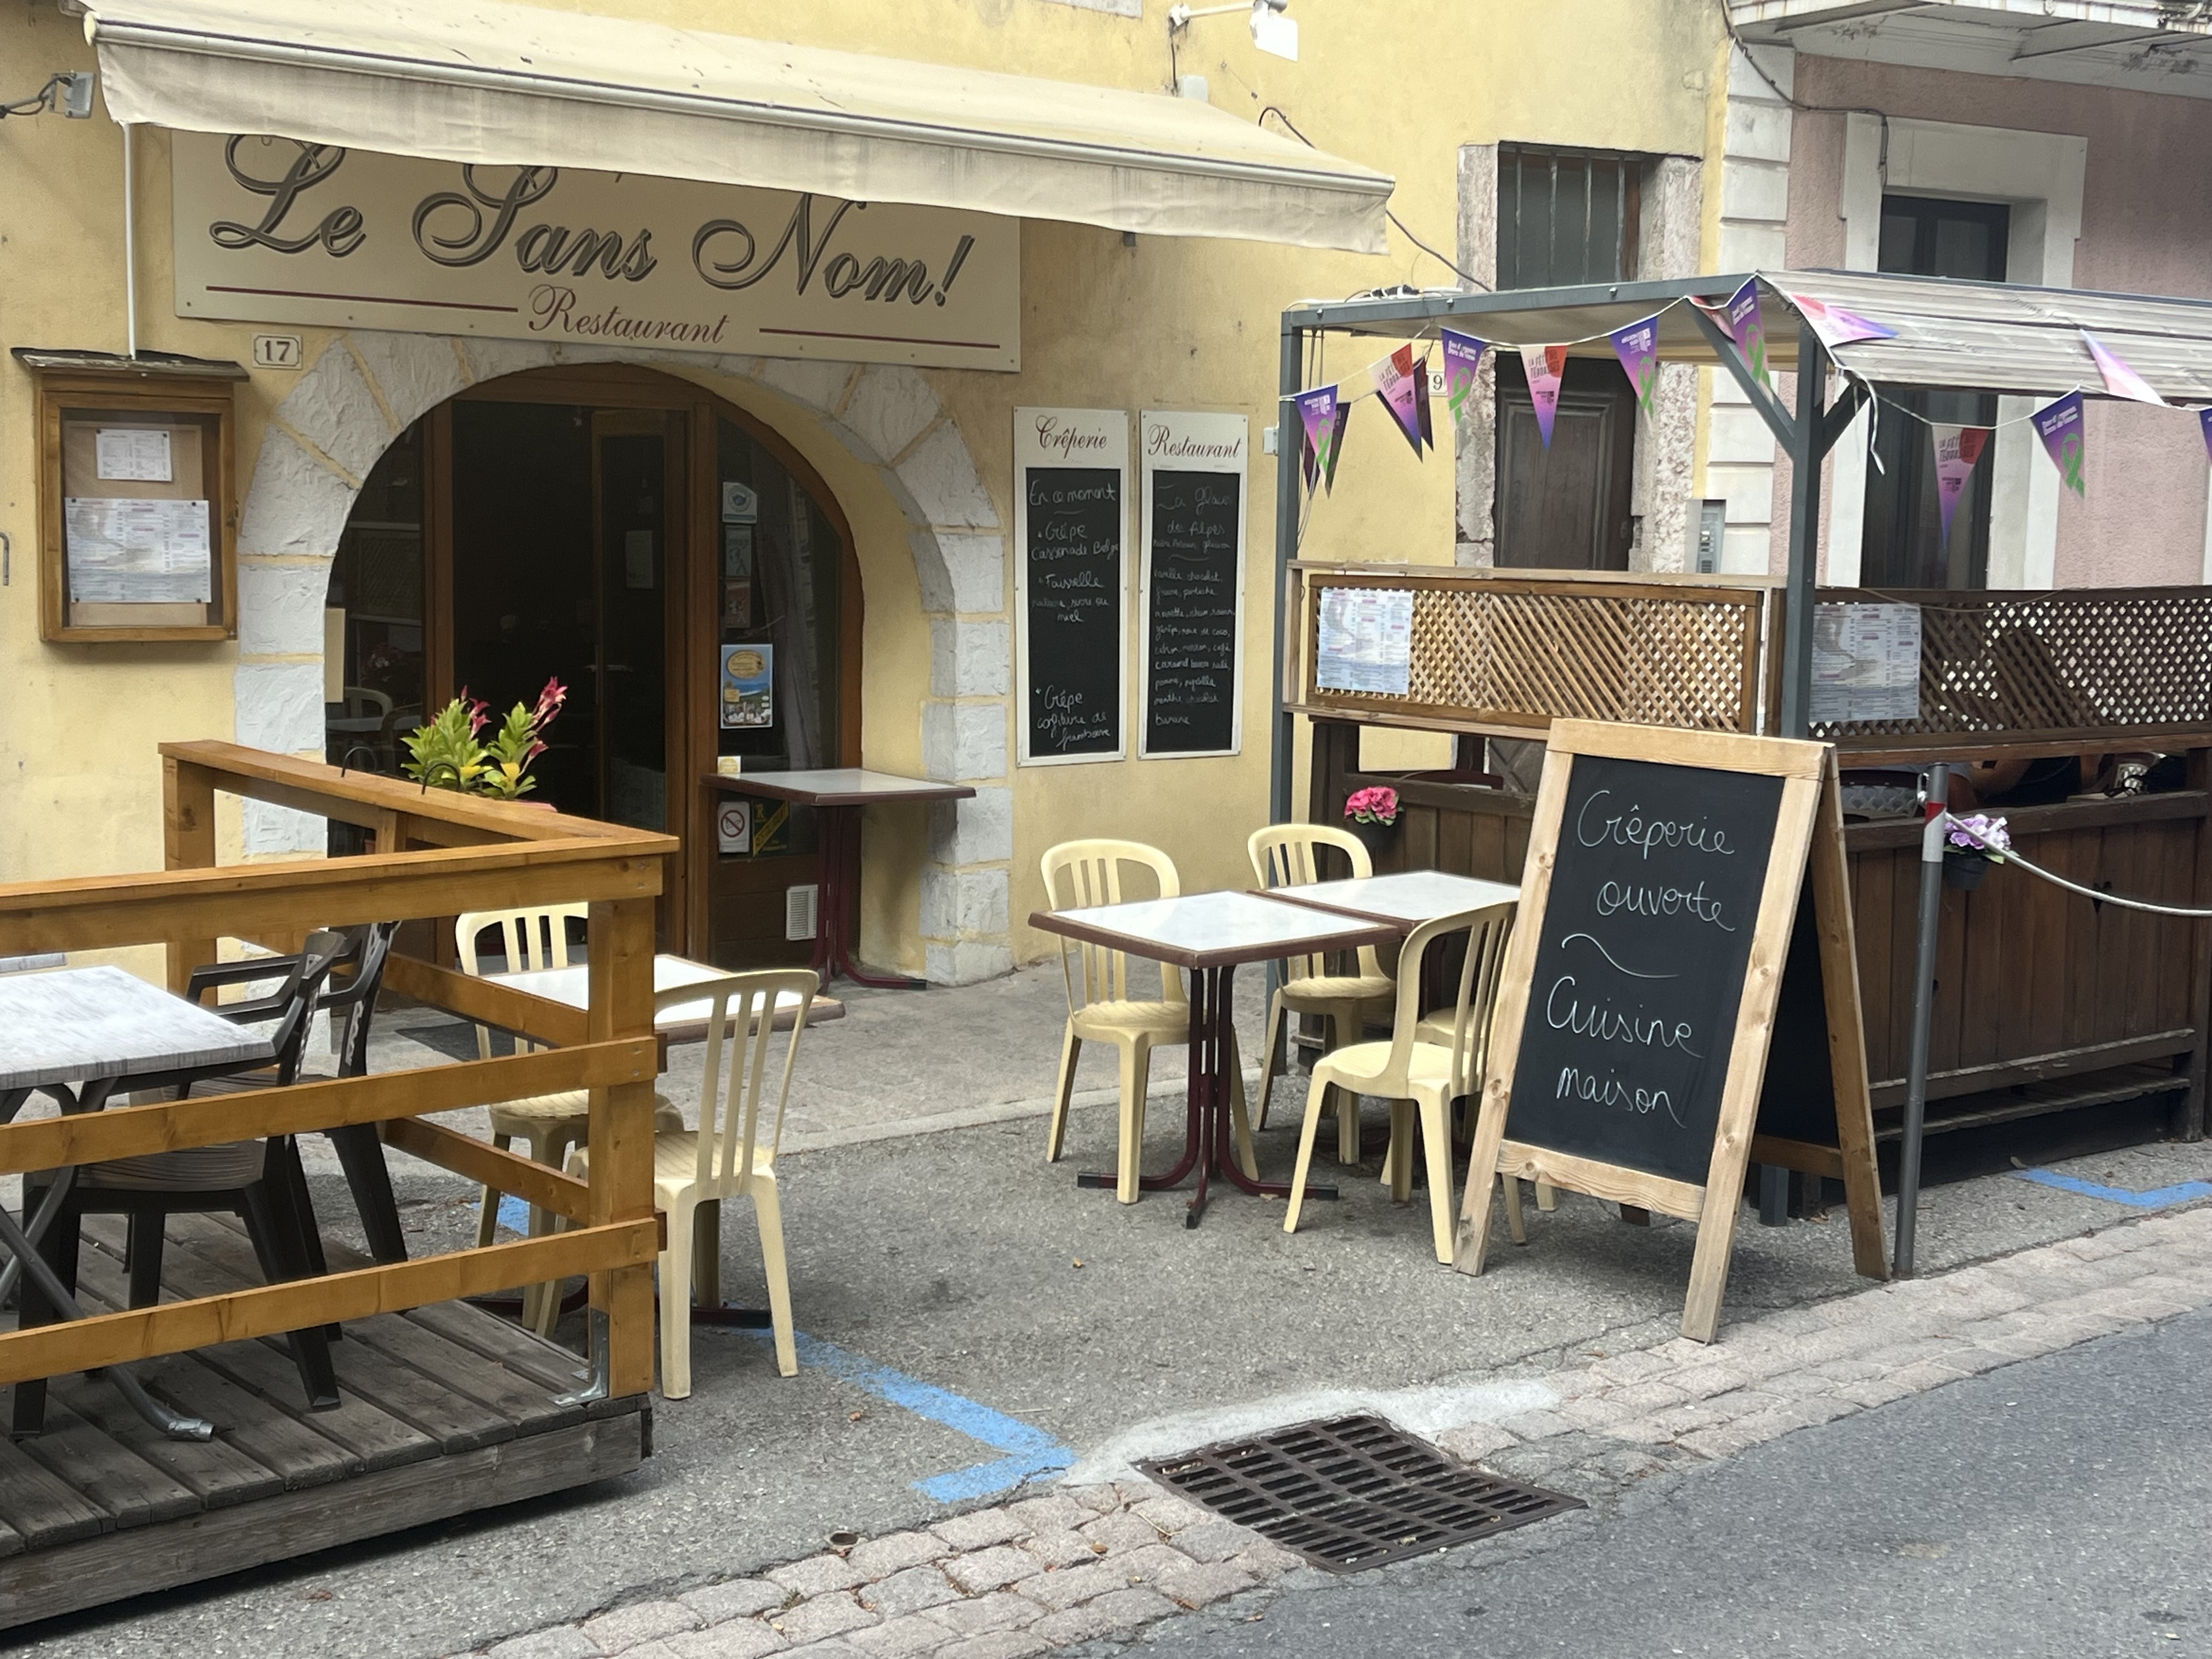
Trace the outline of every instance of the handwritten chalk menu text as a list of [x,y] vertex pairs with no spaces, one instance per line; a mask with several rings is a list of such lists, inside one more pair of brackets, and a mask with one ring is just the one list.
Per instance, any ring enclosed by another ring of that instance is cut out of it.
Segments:
[[1239,683],[1246,508],[1247,420],[1242,416],[1145,411],[1139,422],[1144,515],[1140,757],[1235,754],[1241,740]]
[[1781,777],[1583,755],[1575,758],[1531,977],[1505,1133],[1508,1139],[1690,1183],[1706,1181],[1782,799]]
[[1122,717],[1127,632],[1127,526],[1128,497],[1128,418],[1122,411],[1016,410],[1017,540],[1020,550],[1017,596],[1023,763],[1048,763],[1119,758],[1125,751]]

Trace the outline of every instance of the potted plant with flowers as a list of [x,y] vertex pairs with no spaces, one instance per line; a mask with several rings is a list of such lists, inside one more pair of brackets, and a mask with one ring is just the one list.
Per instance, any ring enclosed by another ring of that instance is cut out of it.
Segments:
[[1387,786],[1372,786],[1352,793],[1346,801],[1344,814],[1352,832],[1367,848],[1371,857],[1378,856],[1390,847],[1395,838],[1401,808],[1397,791]]
[[430,720],[404,736],[411,757],[404,766],[404,774],[424,786],[517,801],[537,787],[528,767],[546,748],[544,733],[560,713],[568,693],[556,678],[550,678],[534,706],[517,702],[487,744],[482,736],[489,722],[488,706],[465,690]]
[[2011,844],[2004,817],[1975,814],[1951,817],[1946,836],[1944,878],[1948,885],[1970,891],[1980,886],[1991,864],[2002,862]]

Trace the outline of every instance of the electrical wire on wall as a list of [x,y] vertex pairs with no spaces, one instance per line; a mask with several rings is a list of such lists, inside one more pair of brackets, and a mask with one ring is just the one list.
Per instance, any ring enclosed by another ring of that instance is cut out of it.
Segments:
[[1737,28],[1730,8],[1730,0],[1717,0],[1723,25],[1735,53],[1740,53],[1755,74],[1779,100],[1794,111],[1802,112],[1863,113],[1874,117],[1881,124],[1878,172],[1886,183],[1890,137],[1890,114],[1873,106],[1832,106],[1810,103],[1797,99],[1793,93],[1784,91],[1756,58]]
[[[1463,281],[1483,291],[1495,291],[1492,285],[1462,269],[1417,235],[1387,206],[1384,212],[1389,222],[1419,249],[1447,267]],[[1269,116],[1273,115],[1288,135],[1309,148],[1317,148],[1310,139],[1298,129],[1279,106],[1270,104],[1261,111],[1257,124],[1264,127]]]

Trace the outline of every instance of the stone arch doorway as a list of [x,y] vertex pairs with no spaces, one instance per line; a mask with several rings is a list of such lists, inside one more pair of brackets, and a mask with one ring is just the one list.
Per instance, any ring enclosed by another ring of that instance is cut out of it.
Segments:
[[[922,375],[902,368],[572,349],[539,344],[357,331],[332,337],[269,422],[243,504],[237,726],[240,740],[288,752],[322,754],[323,605],[334,556],[362,489],[391,443],[435,409],[517,374],[605,374],[610,363],[647,362],[668,381],[731,409],[748,432],[781,434],[787,447],[830,454],[838,471],[831,501],[861,499],[870,521],[858,537],[869,592],[886,583],[890,548],[915,585],[872,613],[868,632],[908,628],[927,642],[927,684],[867,689],[873,705],[861,758],[977,785],[977,799],[938,811],[906,903],[905,942],[890,946],[941,982],[978,979],[1008,967],[1005,893],[1012,842],[1006,730],[1010,650],[1000,522],[958,430]],[[244,831],[249,856],[320,851],[323,825],[280,809],[251,805]],[[874,933],[902,932],[899,918],[870,917]]]

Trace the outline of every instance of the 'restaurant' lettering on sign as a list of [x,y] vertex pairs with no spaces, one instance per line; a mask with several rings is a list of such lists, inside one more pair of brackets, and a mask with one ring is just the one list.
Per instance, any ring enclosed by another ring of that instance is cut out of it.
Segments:
[[[989,216],[544,166],[500,167],[441,163],[287,139],[178,133],[173,139],[179,314],[423,329],[525,337],[556,334],[645,341],[678,347],[1012,369],[1018,367],[1018,224]],[[668,246],[689,247],[689,260],[663,258]]]

